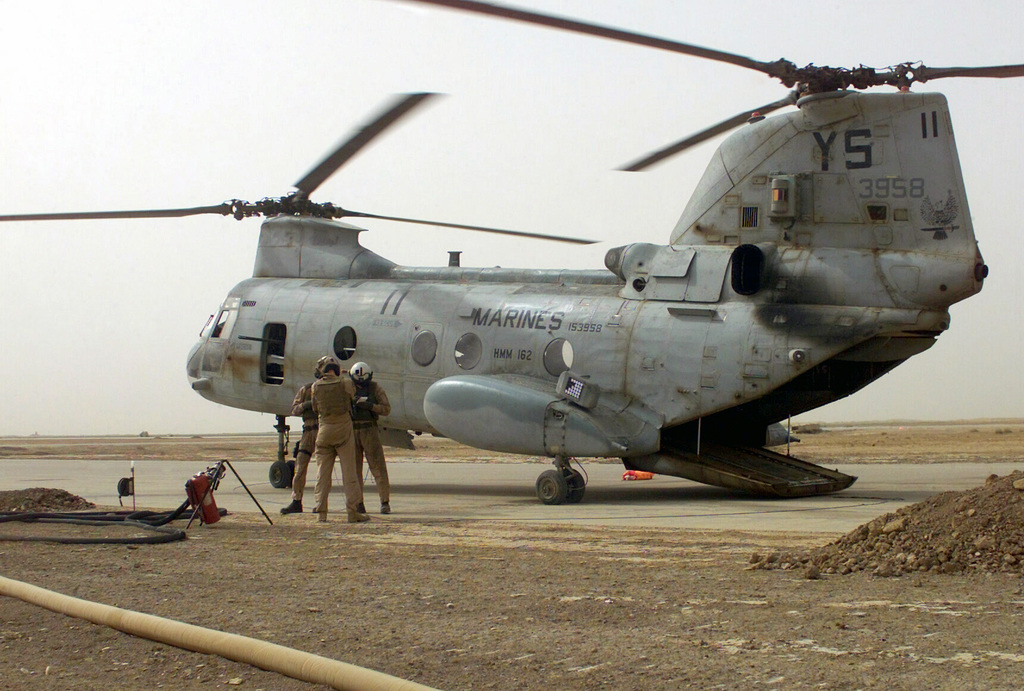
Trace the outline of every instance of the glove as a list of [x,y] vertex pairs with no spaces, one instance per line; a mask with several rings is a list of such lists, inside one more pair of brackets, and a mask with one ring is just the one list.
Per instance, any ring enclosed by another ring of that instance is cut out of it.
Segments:
[[372,404],[367,398],[363,397],[356,400],[355,405],[357,409],[364,410],[372,410]]

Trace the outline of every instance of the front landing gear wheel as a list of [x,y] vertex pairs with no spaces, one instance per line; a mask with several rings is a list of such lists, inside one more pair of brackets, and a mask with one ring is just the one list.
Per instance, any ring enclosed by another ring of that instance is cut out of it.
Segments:
[[569,487],[565,476],[561,470],[547,470],[540,474],[536,483],[536,489],[537,495],[541,502],[548,505],[556,505],[566,503],[569,497]]
[[269,472],[269,480],[271,485],[275,488],[286,488],[292,485],[292,470],[287,461],[279,460],[272,463]]
[[566,468],[564,472],[568,490],[567,503],[573,504],[582,502],[585,491],[585,480],[582,474],[578,470]]

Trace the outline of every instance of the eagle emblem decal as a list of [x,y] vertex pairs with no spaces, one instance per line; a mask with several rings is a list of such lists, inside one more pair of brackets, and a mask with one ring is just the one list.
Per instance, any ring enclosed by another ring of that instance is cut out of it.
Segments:
[[960,212],[958,200],[953,195],[950,189],[945,200],[936,204],[931,201],[930,196],[925,196],[921,204],[920,213],[924,221],[933,225],[920,229],[925,232],[932,232],[934,240],[944,240],[948,238],[948,233],[958,229],[958,225],[951,224],[957,218]]

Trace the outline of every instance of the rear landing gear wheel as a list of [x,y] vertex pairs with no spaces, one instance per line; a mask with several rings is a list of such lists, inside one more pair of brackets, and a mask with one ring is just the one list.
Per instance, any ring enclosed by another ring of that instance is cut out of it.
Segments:
[[269,472],[269,480],[271,485],[276,488],[286,488],[291,486],[292,480],[292,469],[286,461],[278,460],[271,465]]
[[541,502],[548,505],[553,505],[564,504],[568,500],[569,494],[569,487],[565,476],[561,470],[547,470],[540,474],[536,483],[536,489],[537,495]]

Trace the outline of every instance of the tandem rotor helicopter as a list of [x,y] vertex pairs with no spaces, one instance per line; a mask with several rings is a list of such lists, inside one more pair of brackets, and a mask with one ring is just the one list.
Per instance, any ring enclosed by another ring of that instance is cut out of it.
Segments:
[[[339,218],[385,219],[580,243],[588,240],[358,212],[309,198],[325,180],[385,130],[432,96],[412,93],[397,99],[296,183],[296,191],[283,197],[187,208],[0,216],[0,221],[148,218],[217,214],[238,218],[263,217],[252,276],[233,287],[186,358],[187,379],[198,395],[222,405],[276,415],[280,440],[276,485],[286,486],[283,442],[292,398],[326,352],[345,362],[371,361],[392,402],[385,439],[401,445],[414,433],[433,433],[482,449],[551,457],[555,465],[536,480],[538,498],[547,504],[578,503],[585,494],[585,476],[569,463],[573,458],[620,458],[624,466],[767,496],[805,496],[843,490],[857,479],[765,448],[767,431],[781,421],[848,396],[930,346],[949,326],[949,306],[980,292],[988,271],[975,239],[946,100],[940,93],[910,93],[912,84],[953,77],[1023,77],[1024,65],[935,68],[910,63],[884,69],[797,66],[786,60],[770,62],[574,20],[470,0],[404,0],[456,9],[700,57],[763,72],[791,89],[784,98],[737,115],[638,160],[623,169],[641,170],[717,135],[736,130],[718,147],[666,244],[633,243],[607,251],[604,270],[554,270],[461,267],[456,256],[444,267],[402,267],[359,244],[361,229]],[[890,93],[860,93],[876,85],[896,88]]]

